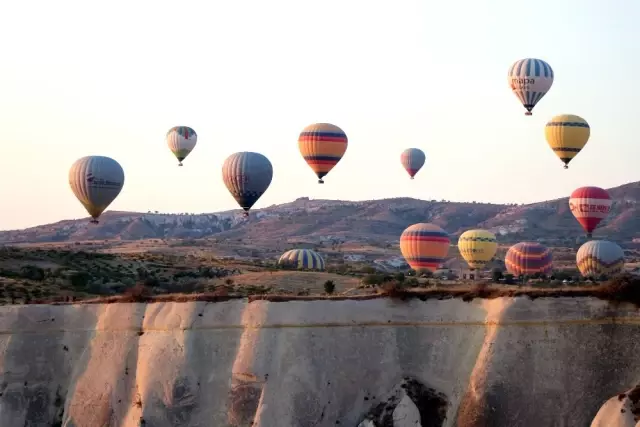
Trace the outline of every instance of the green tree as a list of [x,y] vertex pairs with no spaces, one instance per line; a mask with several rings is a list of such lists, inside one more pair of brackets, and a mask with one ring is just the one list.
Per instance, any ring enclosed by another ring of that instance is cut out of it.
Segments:
[[332,294],[335,290],[335,284],[333,280],[328,280],[324,282],[324,289],[327,294]]

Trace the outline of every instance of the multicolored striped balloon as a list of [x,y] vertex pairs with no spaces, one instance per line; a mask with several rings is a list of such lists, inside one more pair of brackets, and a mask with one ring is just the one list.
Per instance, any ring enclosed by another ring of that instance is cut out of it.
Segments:
[[554,73],[550,65],[541,59],[531,58],[527,58],[516,61],[509,69],[508,74],[508,82],[513,92],[518,98],[526,109],[525,115],[532,115],[532,110],[550,89],[554,80]]
[[185,126],[176,126],[169,130],[166,135],[166,141],[172,153],[175,155],[179,162],[179,166],[182,166],[182,160],[184,160],[194,148],[197,142],[197,134],[192,128]]
[[417,148],[408,148],[402,152],[401,157],[401,163],[412,179],[425,163],[426,157],[423,151]]
[[262,154],[254,152],[238,152],[229,156],[223,163],[222,172],[223,181],[231,194],[244,211],[244,217],[249,216],[248,212],[270,185],[273,175],[273,170],[271,162]]
[[341,159],[345,153],[348,145],[348,139],[344,131],[337,126],[327,123],[317,123],[305,127],[298,137],[298,144],[300,152],[307,163],[316,174],[319,179],[318,183],[324,183],[322,178],[328,174]]
[[470,269],[477,269],[484,268],[486,264],[491,261],[497,250],[497,243],[496,236],[487,230],[477,229],[466,231],[458,238],[458,250],[469,266]]
[[417,270],[427,270],[434,272],[444,262],[449,250],[450,240],[448,233],[438,226],[430,223],[419,223],[410,226],[404,230],[400,238],[400,249],[403,256],[412,269]]
[[565,114],[553,117],[545,126],[545,137],[549,145],[554,152],[561,160],[564,164],[564,168],[568,170],[568,164],[585,146],[590,136],[590,126],[584,119],[576,115]]
[[516,276],[525,275],[533,275],[537,273],[541,274],[548,275],[552,272],[553,264],[552,253],[548,248],[536,242],[521,242],[512,246],[507,252],[505,259],[505,264],[508,272]]
[[588,237],[592,238],[592,233],[602,220],[607,217],[611,209],[613,203],[607,191],[602,188],[591,186],[581,187],[573,191],[569,199],[569,205],[571,212],[586,232]]
[[583,276],[588,277],[596,277],[602,275],[610,276],[620,273],[624,267],[624,252],[620,246],[615,243],[604,240],[593,240],[587,242],[580,247],[577,253],[576,258],[577,267]]
[[294,249],[286,252],[279,258],[278,263],[279,265],[304,270],[304,269],[321,271],[325,269],[325,260],[316,252],[309,249]]

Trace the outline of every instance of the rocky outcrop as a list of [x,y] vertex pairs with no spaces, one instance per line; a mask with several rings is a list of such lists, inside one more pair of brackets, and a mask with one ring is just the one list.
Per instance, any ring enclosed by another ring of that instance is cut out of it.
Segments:
[[52,306],[7,306],[0,308],[0,425],[39,427],[170,427],[176,426],[255,427],[404,426],[411,422],[423,427],[446,426],[621,426],[632,425],[637,399],[633,388],[640,377],[640,313],[632,306],[611,307],[607,302],[584,298],[502,298],[491,300],[409,300],[250,302],[246,301]]

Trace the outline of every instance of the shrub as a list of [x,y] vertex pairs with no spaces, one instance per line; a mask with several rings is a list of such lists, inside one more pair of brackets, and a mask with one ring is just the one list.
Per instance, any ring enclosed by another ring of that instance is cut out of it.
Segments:
[[232,278],[228,278],[225,280],[225,284],[229,286],[230,286],[234,284],[234,280]]
[[335,290],[335,284],[333,280],[328,280],[324,282],[324,289],[327,294],[332,294]]
[[405,281],[405,277],[404,273],[400,272],[395,274],[394,279],[399,282],[403,282]]

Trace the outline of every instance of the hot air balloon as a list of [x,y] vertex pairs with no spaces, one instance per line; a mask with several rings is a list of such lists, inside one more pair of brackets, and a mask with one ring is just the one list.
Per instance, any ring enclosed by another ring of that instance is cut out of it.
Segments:
[[561,160],[564,164],[564,168],[568,170],[568,163],[585,147],[590,135],[590,128],[588,123],[582,118],[576,115],[563,114],[554,117],[545,125],[545,137],[549,145],[554,152]]
[[584,243],[579,249],[576,256],[577,266],[582,275],[586,277],[596,277],[602,275],[612,276],[620,273],[624,267],[624,251],[615,243],[604,240],[594,240]]
[[277,265],[304,270],[305,269],[322,271],[325,267],[324,259],[315,251],[307,249],[295,249],[285,252],[279,259]]
[[468,264],[470,268],[474,270],[484,268],[487,263],[491,261],[497,250],[497,243],[496,236],[487,230],[477,229],[466,231],[458,238],[458,248],[460,253]]
[[573,191],[569,199],[569,206],[572,213],[582,227],[587,233],[587,237],[591,239],[593,231],[603,219],[607,217],[611,209],[613,203],[607,191],[602,188],[591,186],[581,187]]
[[69,171],[69,183],[72,191],[79,201],[85,208],[92,218],[91,223],[99,223],[98,218],[107,207],[111,204],[121,191],[124,183],[124,172],[121,166],[118,162],[111,158],[103,156],[87,156],[79,159],[74,162]]
[[400,249],[403,256],[412,269],[417,271],[423,269],[433,272],[443,263],[449,250],[450,240],[448,233],[438,226],[430,223],[419,223],[410,226],[404,230],[400,238]]
[[185,126],[177,126],[172,128],[167,132],[166,137],[167,144],[174,155],[175,155],[179,162],[178,166],[183,166],[182,162],[194,148],[197,142],[197,134],[192,128]]
[[319,179],[317,183],[324,183],[322,178],[327,175],[340,160],[346,151],[348,144],[348,140],[346,135],[343,130],[333,124],[325,123],[317,123],[305,127],[298,137],[298,144],[300,152],[307,163],[316,174]]
[[549,64],[542,60],[534,58],[527,58],[516,61],[509,69],[508,74],[508,82],[513,92],[518,98],[526,109],[525,115],[532,115],[532,110],[535,106],[550,89],[554,80],[554,73]]
[[402,152],[401,157],[401,162],[403,166],[410,176],[413,180],[417,172],[421,169],[425,162],[426,157],[423,151],[417,148],[409,148]]
[[273,175],[272,163],[262,154],[254,152],[238,152],[231,155],[224,161],[222,169],[223,180],[227,188],[240,206],[245,211],[243,216],[248,217],[248,212],[270,185]]
[[548,248],[536,242],[521,242],[512,246],[507,252],[505,259],[505,264],[508,271],[515,276],[540,274],[549,275],[552,271],[552,253]]

